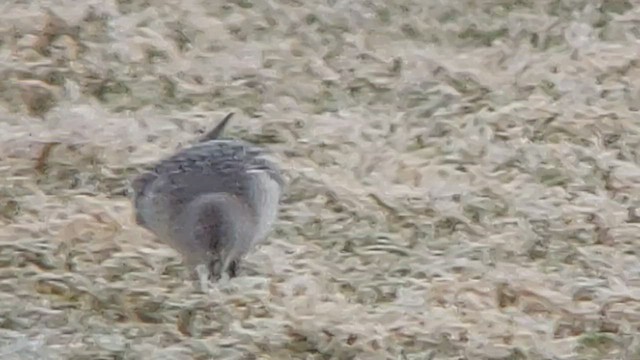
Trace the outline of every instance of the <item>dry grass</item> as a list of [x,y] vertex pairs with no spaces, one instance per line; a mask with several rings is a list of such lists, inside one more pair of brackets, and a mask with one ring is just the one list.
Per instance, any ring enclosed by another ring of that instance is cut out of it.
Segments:
[[[4,0],[0,12],[0,359],[640,359],[640,210],[640,153],[640,2],[633,0],[438,0],[219,1],[197,0],[28,1]],[[216,285],[213,294],[202,294],[190,281],[178,255],[132,223],[132,208],[127,198],[129,180],[146,164],[188,143],[229,111],[238,112],[229,135],[264,144],[276,152],[291,182],[278,225],[269,241],[248,258],[238,279]]]

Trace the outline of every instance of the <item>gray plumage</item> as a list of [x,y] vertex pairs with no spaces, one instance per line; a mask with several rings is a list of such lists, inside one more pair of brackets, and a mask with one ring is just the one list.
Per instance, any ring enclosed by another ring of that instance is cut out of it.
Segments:
[[201,264],[207,264],[211,278],[217,279],[225,272],[231,277],[236,276],[238,266],[242,258],[252,247],[266,238],[277,216],[279,202],[284,186],[284,181],[276,164],[267,158],[267,153],[261,148],[240,140],[222,140],[220,136],[233,113],[230,113],[212,130],[200,138],[199,142],[155,164],[152,169],[138,176],[133,182],[136,223],[152,232],[160,239],[181,253],[188,265],[194,267]]

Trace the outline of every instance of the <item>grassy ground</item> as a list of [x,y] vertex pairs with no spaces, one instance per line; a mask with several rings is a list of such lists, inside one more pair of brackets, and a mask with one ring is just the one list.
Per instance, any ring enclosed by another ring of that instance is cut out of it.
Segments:
[[[204,0],[4,1],[0,5],[0,358],[7,359],[640,359],[640,209],[640,153],[640,2],[617,0],[444,0],[210,1]],[[203,294],[191,283],[178,255],[133,223],[128,193],[129,180],[145,165],[187,144],[231,110],[237,113],[228,134],[267,146],[277,153],[290,184],[277,227],[268,242],[249,256],[238,279],[216,285],[212,294]]]

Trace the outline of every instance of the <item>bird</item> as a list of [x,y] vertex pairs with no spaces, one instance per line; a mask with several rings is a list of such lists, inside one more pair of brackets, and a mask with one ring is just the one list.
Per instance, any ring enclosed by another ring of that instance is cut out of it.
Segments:
[[229,279],[237,276],[241,261],[253,248],[268,237],[277,218],[285,183],[281,169],[266,149],[242,140],[221,138],[226,126],[234,114],[230,112],[211,130],[191,145],[153,164],[132,180],[135,223],[151,232],[161,241],[173,248],[182,255],[183,263],[196,270],[201,281],[219,281],[225,273]]

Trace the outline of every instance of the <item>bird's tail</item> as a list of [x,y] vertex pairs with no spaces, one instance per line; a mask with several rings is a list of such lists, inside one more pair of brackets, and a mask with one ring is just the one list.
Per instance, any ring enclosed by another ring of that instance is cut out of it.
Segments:
[[199,142],[204,142],[218,139],[223,132],[228,122],[232,117],[235,114],[232,112],[228,114],[227,114],[219,124],[213,129],[207,133],[202,137],[199,140]]

